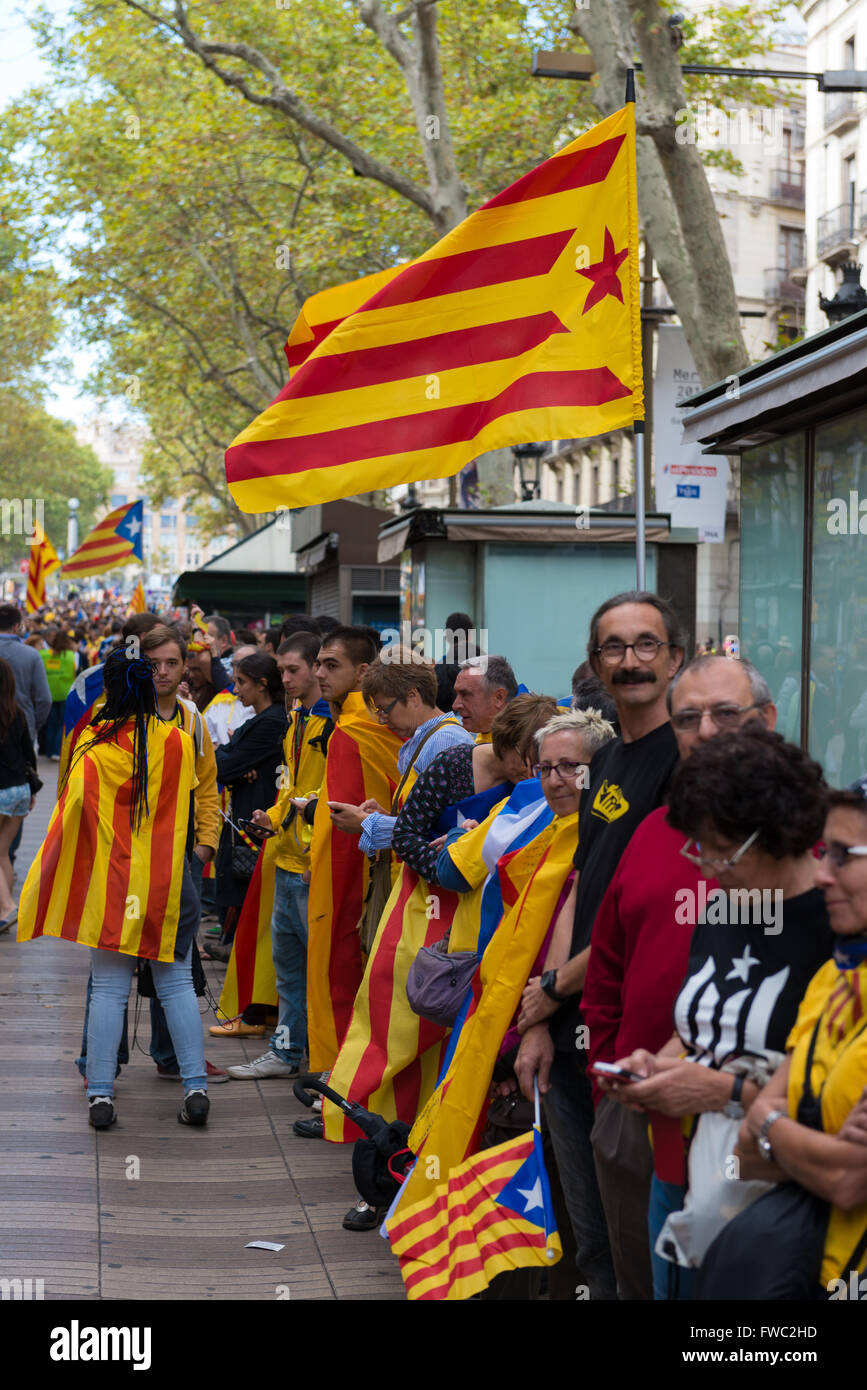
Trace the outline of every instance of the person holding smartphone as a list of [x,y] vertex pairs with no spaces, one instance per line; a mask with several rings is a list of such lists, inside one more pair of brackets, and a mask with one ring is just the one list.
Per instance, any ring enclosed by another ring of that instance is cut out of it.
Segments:
[[235,1080],[292,1079],[298,1075],[307,1047],[306,984],[309,881],[312,825],[304,810],[315,800],[324,777],[327,746],[333,725],[328,704],[321,696],[315,669],[321,639],[308,632],[299,632],[280,642],[276,658],[287,705],[292,706],[283,746],[283,761],[279,771],[279,796],[270,809],[257,808],[241,827],[258,837],[276,837],[274,896],[271,923],[271,942],[278,998],[278,1022],[265,1053],[250,1062],[230,1067],[227,1074]]

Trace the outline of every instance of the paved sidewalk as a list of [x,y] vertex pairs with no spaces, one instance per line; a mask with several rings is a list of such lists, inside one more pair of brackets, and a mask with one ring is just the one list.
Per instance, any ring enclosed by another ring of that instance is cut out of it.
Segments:
[[[159,1079],[147,1051],[150,1035],[147,1002],[139,1003],[138,1042],[116,1086],[117,1125],[99,1134],[88,1126],[83,1084],[73,1062],[79,1051],[88,965],[88,951],[73,943],[45,939],[20,945],[10,935],[0,936],[0,1278],[43,1279],[45,1299],[401,1299],[405,1296],[396,1261],[378,1233],[351,1234],[342,1230],[341,1219],[354,1200],[350,1148],[295,1138],[291,1122],[306,1112],[283,1080],[226,1083],[211,1088],[211,1116],[207,1127],[198,1131],[177,1124],[181,1086]],[[42,840],[52,807],[57,765],[39,760],[45,787],[28,819],[16,864],[16,892]],[[220,1067],[259,1055],[263,1042],[207,1039],[206,1055]],[[218,998],[224,968],[206,964],[211,991]],[[251,1239],[284,1243],[279,1253],[243,1248]],[[130,1009],[130,1033],[138,999],[133,988]]]

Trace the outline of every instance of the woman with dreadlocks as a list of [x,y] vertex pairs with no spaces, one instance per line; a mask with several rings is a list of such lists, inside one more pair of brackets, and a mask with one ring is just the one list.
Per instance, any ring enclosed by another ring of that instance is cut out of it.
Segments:
[[184,852],[192,791],[196,784],[194,743],[182,729],[159,718],[151,663],[120,648],[110,653],[104,665],[105,700],[74,750],[44,842],[28,874],[19,903],[19,941],[46,934],[77,941],[90,946],[93,987],[87,1039],[87,1092],[92,1126],[107,1129],[116,1119],[113,1098],[116,1059],[131,982],[138,957],[150,960],[155,987],[164,1008],[186,1093],[178,1118],[182,1124],[204,1125],[209,1107],[201,1022],[191,974],[191,949],[198,918],[198,900]]

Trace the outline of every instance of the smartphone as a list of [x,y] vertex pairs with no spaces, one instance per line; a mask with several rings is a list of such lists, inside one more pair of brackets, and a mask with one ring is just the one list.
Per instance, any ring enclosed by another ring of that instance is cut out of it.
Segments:
[[237,822],[239,828],[264,838],[268,838],[273,836],[277,833],[273,828],[265,827],[245,818],[239,818]]
[[599,1062],[592,1065],[590,1069],[605,1077],[630,1082],[637,1082],[648,1079],[636,1073],[609,1063]]

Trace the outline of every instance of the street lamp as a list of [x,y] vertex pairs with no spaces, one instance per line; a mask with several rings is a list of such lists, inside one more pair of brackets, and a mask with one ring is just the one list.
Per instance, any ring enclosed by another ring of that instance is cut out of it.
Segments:
[[[544,443],[530,443],[511,447],[518,467],[522,501],[531,501],[541,497],[541,459],[548,449],[548,445]],[[530,460],[535,460],[535,478],[525,477],[525,469],[529,464]]]
[[[681,64],[680,69],[683,74],[758,78],[791,81],[804,80],[817,81],[819,91],[849,93],[867,90],[867,71],[850,69],[815,72],[801,72],[789,70],[748,68],[699,64]],[[567,50],[537,50],[533,53],[531,76],[566,80],[589,81],[596,71],[594,60],[591,54],[574,53]],[[643,64],[633,61],[630,65],[635,71],[643,71]]]

